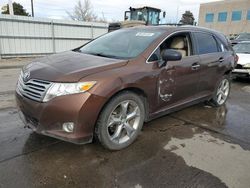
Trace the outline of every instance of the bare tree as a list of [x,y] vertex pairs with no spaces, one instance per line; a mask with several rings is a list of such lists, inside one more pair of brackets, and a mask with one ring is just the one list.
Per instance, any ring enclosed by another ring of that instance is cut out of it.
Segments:
[[96,19],[98,20],[95,21],[99,22],[106,23],[108,22],[104,15],[103,11],[102,13],[102,17]]
[[83,0],[83,2],[80,0],[78,0],[78,1],[74,8],[73,13],[67,12],[71,19],[81,21],[97,21],[97,16],[94,14],[92,6],[90,0]]

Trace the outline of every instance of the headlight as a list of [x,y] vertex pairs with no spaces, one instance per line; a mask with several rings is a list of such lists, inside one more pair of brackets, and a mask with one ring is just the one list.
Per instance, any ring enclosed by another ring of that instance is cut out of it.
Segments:
[[70,83],[53,83],[48,90],[45,95],[43,102],[46,102],[54,98],[54,97],[66,95],[79,93],[83,93],[87,91],[93,87],[96,83],[95,81],[90,81],[92,82],[88,82]]

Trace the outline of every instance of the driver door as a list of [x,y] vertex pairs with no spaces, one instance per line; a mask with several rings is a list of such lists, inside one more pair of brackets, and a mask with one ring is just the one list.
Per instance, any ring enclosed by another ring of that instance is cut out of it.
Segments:
[[168,61],[165,66],[161,67],[160,70],[158,79],[157,96],[159,110],[183,104],[195,98],[197,94],[198,90],[198,86],[200,74],[200,61],[199,56],[193,55],[192,44],[192,40],[190,34],[185,32],[185,33],[182,32],[170,37],[163,42],[157,51],[161,54],[163,50],[168,49],[172,49],[178,51],[182,54],[182,59],[179,61]]

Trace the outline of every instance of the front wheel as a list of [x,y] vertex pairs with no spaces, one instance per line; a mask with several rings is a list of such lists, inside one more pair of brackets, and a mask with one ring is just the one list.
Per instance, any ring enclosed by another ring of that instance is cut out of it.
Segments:
[[220,82],[219,85],[214,93],[213,98],[211,100],[212,105],[218,107],[218,106],[222,106],[227,100],[229,96],[230,92],[231,84],[229,76],[227,76],[225,75]]
[[130,145],[137,137],[141,129],[144,122],[145,112],[144,103],[140,96],[134,93],[130,92],[123,92],[111,99],[107,105],[105,106],[100,115],[95,129],[95,133],[97,138],[102,144],[105,148],[112,150],[119,150],[124,148]]

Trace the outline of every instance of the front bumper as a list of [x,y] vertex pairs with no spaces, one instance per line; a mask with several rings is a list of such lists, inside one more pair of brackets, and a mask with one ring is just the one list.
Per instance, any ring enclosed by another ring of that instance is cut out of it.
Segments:
[[[92,141],[94,128],[99,113],[106,100],[105,98],[94,95],[87,92],[79,94],[70,95],[57,97],[48,102],[44,103],[37,102],[24,97],[16,91],[16,100],[19,111],[20,116],[26,126],[32,129],[37,133],[45,135],[67,141],[77,144],[81,144],[88,143]],[[62,128],[62,124],[66,122],[73,122],[75,126],[72,133],[65,132]]]

